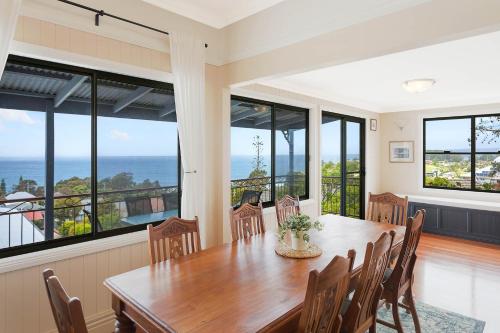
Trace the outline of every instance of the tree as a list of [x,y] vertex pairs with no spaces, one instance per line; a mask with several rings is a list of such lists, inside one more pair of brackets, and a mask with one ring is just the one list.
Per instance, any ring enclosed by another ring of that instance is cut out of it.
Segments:
[[68,195],[86,194],[90,193],[91,186],[89,177],[83,178],[75,177],[71,177],[71,178],[60,181],[56,183],[55,187],[55,191]]
[[480,122],[476,124],[476,135],[480,134],[482,135],[481,142],[489,144],[497,141],[500,137],[500,116],[496,116],[494,117],[486,117],[480,118]]
[[250,173],[248,177],[249,178],[253,178],[264,177],[267,175],[267,171],[265,170],[266,164],[265,166],[262,154],[263,146],[264,144],[259,135],[253,137],[254,142],[252,144],[254,147],[256,154],[253,161],[253,169]]
[[[14,192],[27,192],[32,194],[35,195],[41,191],[41,187],[37,187],[37,183],[35,180],[25,179],[21,176],[20,175],[19,181],[17,185],[13,185],[12,190]],[[42,187],[42,191],[43,193],[43,189]]]
[[7,194],[6,187],[6,183],[4,178],[2,178],[0,182],[0,198],[4,198]]

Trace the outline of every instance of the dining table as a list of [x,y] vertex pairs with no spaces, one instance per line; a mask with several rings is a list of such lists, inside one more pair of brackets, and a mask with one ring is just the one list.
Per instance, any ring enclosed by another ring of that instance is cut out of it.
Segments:
[[309,241],[322,249],[322,254],[316,258],[298,259],[283,257],[274,252],[279,240],[274,232],[270,231],[244,239],[206,249],[196,253],[141,268],[108,278],[103,284],[111,291],[113,308],[116,318],[115,333],[141,332],[290,332],[299,319],[308,281],[309,272],[313,270],[322,271],[335,256],[346,256],[350,248],[356,251],[351,279],[359,278],[363,263],[367,243],[376,241],[383,232],[396,231],[392,249],[396,252],[403,242],[406,227],[328,214],[317,219],[324,224],[323,230],[311,232]]

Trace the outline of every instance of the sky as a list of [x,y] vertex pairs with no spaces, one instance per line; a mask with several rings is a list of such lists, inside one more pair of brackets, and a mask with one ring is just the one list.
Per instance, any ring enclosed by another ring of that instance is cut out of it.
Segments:
[[[175,123],[143,120],[103,117],[98,117],[98,150],[99,156],[164,156],[177,154],[177,131]],[[45,113],[41,112],[26,111],[7,109],[0,109],[0,157],[43,157],[45,153]],[[90,157],[91,145],[90,116],[62,114],[57,113],[54,119],[55,141],[55,157]]]

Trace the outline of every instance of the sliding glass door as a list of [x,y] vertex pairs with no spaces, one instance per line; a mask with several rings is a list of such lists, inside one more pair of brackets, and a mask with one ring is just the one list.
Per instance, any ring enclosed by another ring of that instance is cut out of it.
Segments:
[[362,218],[364,214],[364,136],[365,123],[364,119],[346,116],[323,111],[322,116],[321,138],[322,206],[322,213],[331,213],[346,216]]

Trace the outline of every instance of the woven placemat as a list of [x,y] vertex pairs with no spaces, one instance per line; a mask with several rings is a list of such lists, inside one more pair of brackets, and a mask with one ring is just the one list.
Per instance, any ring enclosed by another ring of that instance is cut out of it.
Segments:
[[279,255],[284,257],[301,259],[310,258],[316,257],[322,254],[322,250],[318,246],[314,244],[309,244],[309,248],[306,250],[294,250],[287,244],[279,243],[275,248],[275,252]]

